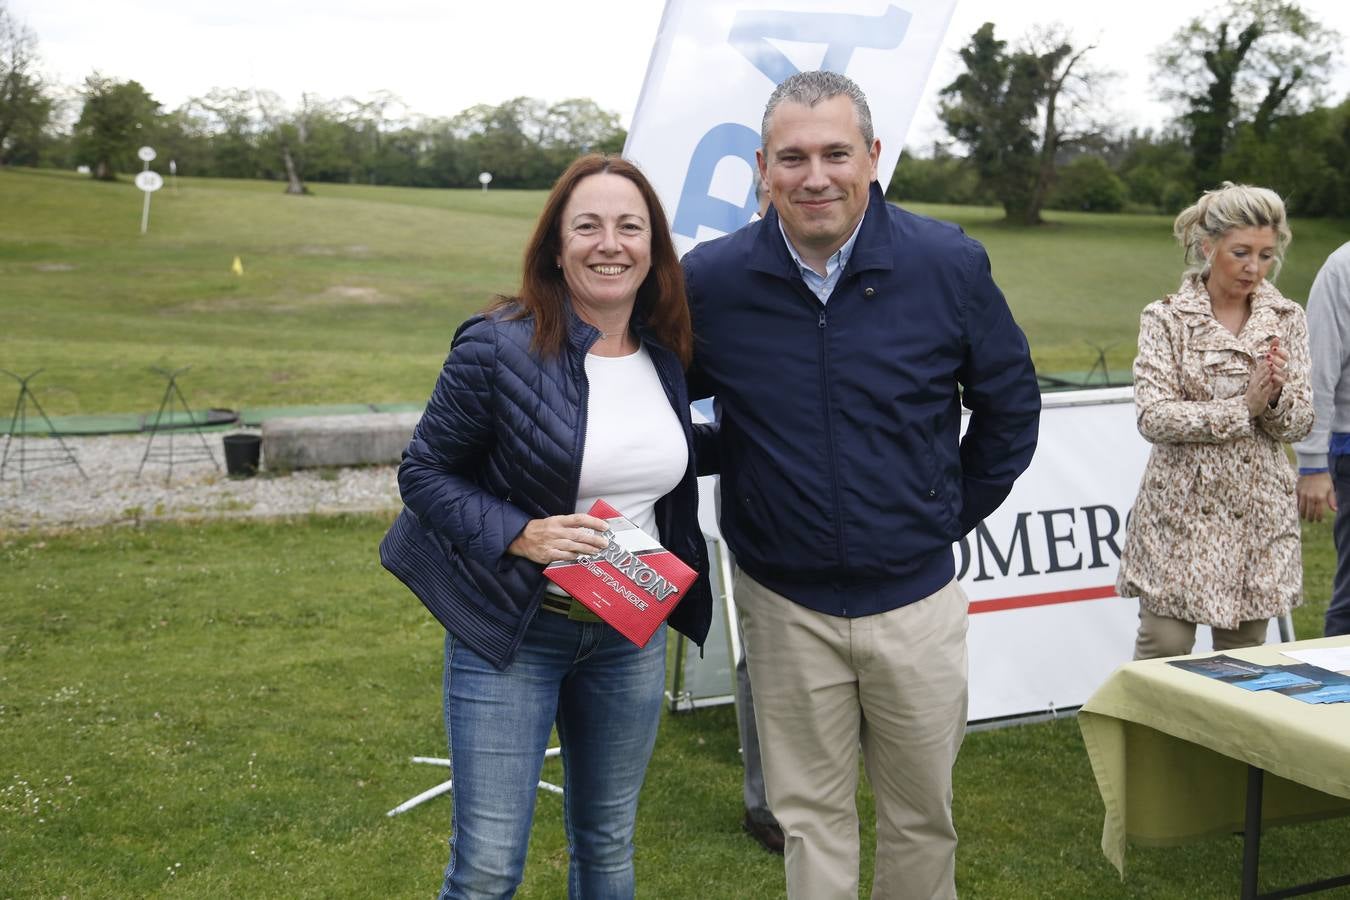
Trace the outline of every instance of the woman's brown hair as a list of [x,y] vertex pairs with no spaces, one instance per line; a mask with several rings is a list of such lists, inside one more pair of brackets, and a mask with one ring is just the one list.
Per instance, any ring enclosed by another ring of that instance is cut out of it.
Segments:
[[581,156],[568,167],[553,186],[524,254],[522,282],[517,298],[499,297],[493,309],[519,303],[519,316],[533,316],[536,325],[531,347],[541,355],[561,354],[567,341],[567,287],[557,261],[561,251],[561,216],[576,186],[585,178],[602,173],[623,176],[637,187],[649,210],[651,239],[651,268],[638,290],[633,320],[644,325],[658,342],[675,353],[686,367],[692,356],[692,329],[684,288],[683,275],[666,217],[657,194],[641,171],[632,163],[620,157],[598,154]]

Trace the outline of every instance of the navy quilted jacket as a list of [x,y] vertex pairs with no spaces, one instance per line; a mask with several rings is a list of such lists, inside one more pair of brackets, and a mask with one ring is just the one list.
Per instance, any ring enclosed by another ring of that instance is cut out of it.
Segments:
[[[380,545],[381,562],[416,594],[448,631],[501,669],[509,665],[530,622],[537,612],[546,583],[540,565],[506,551],[530,519],[574,512],[586,430],[587,382],[583,360],[600,332],[570,312],[566,353],[542,359],[530,349],[534,321],[494,313],[469,319],[457,331],[437,385],[404,455],[398,476],[405,507]],[[679,485],[655,505],[662,542],[701,575],[671,616],[669,623],[702,645],[711,620],[711,595],[706,575],[706,547],[698,525],[694,446],[683,371],[676,356],[638,329],[689,443],[689,467]]]

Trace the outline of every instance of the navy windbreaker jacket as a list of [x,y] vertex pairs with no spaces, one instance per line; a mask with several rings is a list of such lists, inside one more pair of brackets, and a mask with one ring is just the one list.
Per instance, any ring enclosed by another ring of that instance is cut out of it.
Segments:
[[[569,311],[568,343],[562,356],[542,359],[530,349],[534,320],[509,318],[499,313],[471,318],[458,329],[437,385],[404,455],[397,477],[405,507],[380,545],[381,562],[416,594],[447,630],[498,668],[507,668],[538,608],[546,583],[540,565],[506,551],[530,519],[574,512],[586,429],[587,381],[583,360],[600,333]],[[677,357],[638,329],[690,447],[688,470],[678,486],[655,505],[661,543],[701,574],[671,616],[669,623],[702,645],[711,621],[711,595],[707,579],[706,548],[698,523],[695,455],[684,375]]]
[[[738,231],[695,247],[683,259],[695,333],[695,359],[689,375],[692,398],[716,395],[720,405],[721,530],[740,566],[759,582],[805,606],[834,615],[861,616],[892,609],[934,593],[955,575],[951,546],[1001,503],[1034,455],[1041,397],[1025,338],[993,280],[983,247],[956,227],[888,205],[874,182],[867,210],[846,270],[825,305],[807,288],[783,240],[776,211]],[[966,435],[959,439],[962,403],[972,411]]]

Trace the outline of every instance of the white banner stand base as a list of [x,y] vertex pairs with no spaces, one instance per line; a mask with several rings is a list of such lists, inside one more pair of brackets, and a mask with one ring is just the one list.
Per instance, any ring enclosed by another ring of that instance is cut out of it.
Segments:
[[[447,780],[398,805],[385,814],[388,818],[405,812],[427,801],[452,790],[454,780]],[[410,762],[429,764],[450,767],[451,760],[444,758],[414,756]],[[560,795],[564,794],[564,788],[542,780],[537,783],[539,789]],[[557,757],[560,753],[560,748],[548,748],[545,753],[545,759]]]

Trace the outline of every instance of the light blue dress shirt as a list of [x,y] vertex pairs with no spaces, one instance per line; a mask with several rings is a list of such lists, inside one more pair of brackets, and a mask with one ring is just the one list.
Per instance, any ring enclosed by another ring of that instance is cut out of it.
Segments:
[[778,224],[788,250],[799,269],[806,285],[818,298],[822,303],[826,303],[834,288],[837,284],[850,257],[860,231],[862,218],[846,242],[826,261],[826,273],[822,276],[804,262],[785,231],[780,217]]

